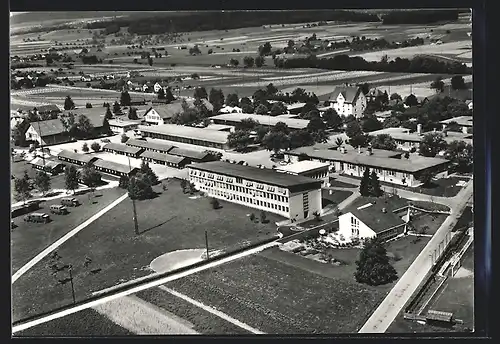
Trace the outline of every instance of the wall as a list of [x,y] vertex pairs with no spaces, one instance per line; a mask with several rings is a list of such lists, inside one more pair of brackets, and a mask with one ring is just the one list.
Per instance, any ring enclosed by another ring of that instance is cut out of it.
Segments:
[[295,193],[290,196],[290,218],[298,221],[305,219],[304,214],[304,207],[303,194],[307,192],[308,198],[309,208],[307,218],[312,218],[314,217],[313,213],[317,211],[317,212],[321,214],[321,190],[317,189],[304,192]]
[[41,144],[41,140],[40,137],[32,125],[31,125],[26,132],[25,137],[27,141],[36,141],[40,144]]
[[[339,235],[342,234],[347,241],[353,236],[351,222],[351,218],[354,217],[351,212],[339,216]],[[362,239],[375,237],[377,234],[362,222],[358,220],[359,222],[359,238]]]
[[153,109],[151,109],[146,115],[144,118],[147,123],[149,123],[157,125],[163,124],[163,120],[157,112]]

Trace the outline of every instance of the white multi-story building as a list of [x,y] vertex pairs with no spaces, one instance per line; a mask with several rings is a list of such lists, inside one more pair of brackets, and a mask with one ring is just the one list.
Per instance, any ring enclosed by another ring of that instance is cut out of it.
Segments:
[[188,165],[189,177],[190,182],[194,183],[195,187],[209,196],[280,215],[295,221],[301,220],[313,217],[316,212],[321,214],[321,181],[306,177],[281,173],[272,170],[234,164],[219,161]]
[[283,166],[276,167],[276,171],[279,172],[308,177],[322,181],[322,187],[326,187],[329,180],[329,170],[330,164],[316,161],[305,160]]
[[339,115],[350,116],[348,115],[353,115],[357,118],[361,118],[367,106],[367,100],[365,96],[359,87],[336,87],[331,96],[330,101],[333,107]]

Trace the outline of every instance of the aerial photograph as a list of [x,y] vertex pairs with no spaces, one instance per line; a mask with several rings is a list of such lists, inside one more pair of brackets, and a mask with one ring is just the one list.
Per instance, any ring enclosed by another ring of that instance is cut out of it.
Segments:
[[467,8],[427,9],[364,9],[132,12],[121,11],[67,12],[10,12],[10,177],[11,337],[109,337],[181,335],[213,336],[379,334],[457,335],[474,333],[474,259],[472,10]]

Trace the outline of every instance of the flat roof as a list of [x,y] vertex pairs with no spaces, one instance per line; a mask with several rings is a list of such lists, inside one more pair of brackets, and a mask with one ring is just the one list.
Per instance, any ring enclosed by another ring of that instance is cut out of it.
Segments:
[[[433,132],[423,132],[421,136],[416,132],[409,133],[409,129],[401,128],[386,128],[376,131],[370,132],[370,135],[374,136],[382,134],[386,134],[390,135],[393,139],[402,141],[415,142],[421,142],[424,136]],[[446,136],[443,135],[443,138],[447,143],[457,140],[472,144],[472,134],[467,134],[448,131]]]
[[278,122],[282,122],[286,124],[289,128],[294,129],[305,129],[309,123],[309,120],[300,119],[296,118],[275,117],[271,116],[254,114],[236,113],[231,113],[229,114],[220,114],[209,118],[212,120],[217,120],[235,122],[240,122],[245,119],[251,119],[258,122],[263,125],[268,125],[275,126]]
[[452,122],[456,122],[458,125],[463,126],[468,126],[472,127],[473,125],[473,116],[458,116],[460,117],[455,117],[450,119],[444,120],[439,123],[444,124],[448,124]]
[[142,132],[154,133],[198,140],[223,144],[227,143],[228,136],[230,133],[226,132],[207,129],[203,129],[194,127],[189,127],[180,125],[170,124],[161,124],[163,125],[147,126],[140,125],[138,129]]
[[139,169],[135,167],[130,168],[128,165],[126,165],[114,162],[101,159],[98,159],[94,164],[94,166],[102,168],[104,168],[119,172],[125,173],[129,173],[134,170]]
[[319,187],[321,185],[321,181],[312,178],[277,172],[271,169],[262,169],[250,166],[246,166],[219,161],[213,161],[215,162],[210,162],[188,165],[190,168],[229,176],[242,178],[248,180],[273,185],[280,187],[287,188],[298,186],[310,185]]
[[410,160],[406,159],[400,159],[393,157],[384,157],[375,155],[367,155],[363,152],[361,153],[351,150],[346,150],[346,154],[336,150],[312,150],[308,152],[303,150],[304,147],[292,151],[295,155],[304,154],[310,157],[325,160],[342,162],[371,167],[397,171],[413,173],[432,167],[450,163],[448,160],[437,158],[431,158],[423,157],[415,158]]
[[180,156],[188,158],[198,159],[202,159],[206,157],[210,154],[206,151],[202,151],[187,149],[177,147],[173,147],[168,153],[172,155]]
[[209,130],[224,131],[228,129],[233,129],[234,127],[235,126],[220,124],[210,124],[206,127],[202,128],[203,129]]
[[281,171],[294,173],[298,173],[298,174],[313,170],[319,169],[322,168],[327,168],[329,167],[329,163],[323,163],[315,161],[305,160],[299,162],[291,164],[284,166],[280,166],[276,168],[277,171]]
[[187,158],[184,157],[167,154],[157,152],[149,151],[145,151],[139,155],[144,158],[150,158],[156,160],[172,163],[178,164]]
[[129,146],[125,144],[112,143],[108,143],[103,146],[103,149],[108,149],[120,152],[135,154],[139,153],[143,148]]
[[[332,157],[337,157],[340,152],[339,147],[329,144],[323,144],[319,143],[313,146],[309,146],[301,147],[285,152],[285,154],[297,155],[304,154],[310,155],[320,151],[332,152]],[[372,155],[370,156],[381,158],[395,158],[401,156],[402,152],[378,149],[372,149]],[[359,149],[349,145],[344,145],[345,150],[347,155],[357,155],[362,154],[366,155],[367,148],[363,148]],[[327,153],[319,153],[322,154],[329,154]]]
[[141,148],[158,150],[159,151],[163,152],[167,152],[171,150],[175,146],[157,142],[149,141],[134,139],[128,139],[126,143],[127,146],[141,147]]
[[108,122],[110,126],[124,127],[129,126],[138,125],[138,123],[137,122],[120,120],[112,119],[108,121]]
[[62,150],[58,153],[58,157],[62,157],[82,162],[87,163],[88,163],[94,159],[98,158],[97,157],[87,154],[76,153],[71,151],[66,150]]

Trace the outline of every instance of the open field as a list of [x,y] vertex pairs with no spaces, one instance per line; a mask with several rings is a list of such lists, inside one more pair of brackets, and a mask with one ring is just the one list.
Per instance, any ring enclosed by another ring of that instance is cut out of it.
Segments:
[[[165,253],[181,249],[205,248],[205,231],[207,231],[210,250],[230,250],[277,235],[275,222],[284,219],[268,213],[269,224],[252,223],[246,216],[252,211],[245,207],[221,201],[222,208],[213,210],[208,199],[204,197],[198,198],[182,193],[178,180],[170,180],[165,191],[155,186],[156,191],[161,193],[155,199],[136,202],[140,235],[134,235],[134,226],[131,216],[132,202],[128,199],[122,202],[62,245],[58,251],[64,262],[74,266],[76,299],[80,300],[91,293],[131,279],[150,274],[149,265],[153,259]],[[71,292],[67,285],[59,285],[46,266],[49,261],[46,257],[13,284],[13,316],[15,320],[60,306],[71,302]],[[86,256],[92,259],[92,269],[101,268],[98,274],[89,274],[82,264]],[[31,288],[36,283],[39,288]]]
[[114,323],[105,316],[101,315],[96,311],[92,309],[87,309],[35,326],[15,334],[15,337],[69,337],[90,336],[95,337],[104,336],[108,337],[115,336],[128,336],[134,334],[122,327]]

